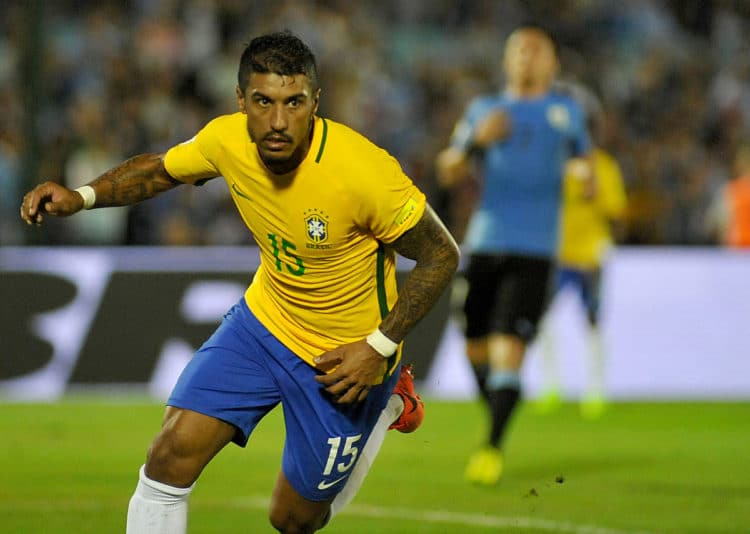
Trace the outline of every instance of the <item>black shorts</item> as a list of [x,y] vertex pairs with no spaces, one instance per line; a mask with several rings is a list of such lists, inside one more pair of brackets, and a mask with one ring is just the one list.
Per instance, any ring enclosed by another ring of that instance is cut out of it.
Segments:
[[515,335],[527,343],[533,339],[549,298],[549,292],[553,269],[552,259],[514,255],[478,255],[471,255],[466,275],[469,287],[464,307],[466,322],[466,337],[470,339],[480,338],[492,333]]

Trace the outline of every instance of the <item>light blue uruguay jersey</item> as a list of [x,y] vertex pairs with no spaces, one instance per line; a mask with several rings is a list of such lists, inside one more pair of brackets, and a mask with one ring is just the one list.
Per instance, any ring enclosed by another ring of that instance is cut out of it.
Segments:
[[555,256],[557,245],[564,165],[567,159],[588,153],[591,147],[583,113],[578,103],[568,96],[552,92],[534,99],[518,99],[506,94],[489,95],[477,98],[470,104],[452,136],[451,145],[465,150],[470,147],[475,126],[492,111],[503,110],[510,117],[511,129],[509,137],[485,150],[483,157],[483,186],[481,196],[470,221],[465,241],[468,251],[474,253],[511,253],[547,257]]

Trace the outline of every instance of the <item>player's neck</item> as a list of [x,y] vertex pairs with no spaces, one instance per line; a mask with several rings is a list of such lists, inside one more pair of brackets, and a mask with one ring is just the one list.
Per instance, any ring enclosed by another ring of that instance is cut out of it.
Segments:
[[506,93],[512,97],[519,99],[532,99],[541,97],[545,95],[549,92],[550,86],[548,83],[530,81],[526,82],[509,83],[506,85]]
[[505,90],[506,93],[512,97],[521,100],[530,100],[544,96],[549,92],[549,88],[545,86],[530,87],[526,86],[513,86],[509,85]]

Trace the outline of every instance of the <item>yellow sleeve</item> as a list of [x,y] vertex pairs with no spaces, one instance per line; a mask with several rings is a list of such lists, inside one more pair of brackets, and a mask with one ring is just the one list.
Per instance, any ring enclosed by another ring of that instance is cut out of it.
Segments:
[[219,139],[212,121],[193,138],[169,149],[165,155],[164,162],[167,171],[174,179],[187,183],[194,184],[199,181],[220,176],[220,172],[214,162],[219,148]]
[[618,219],[623,216],[626,208],[626,195],[621,171],[619,166],[615,159],[608,154],[600,152],[597,156],[597,167],[596,171],[598,176],[600,190],[599,201],[603,213],[610,219]]
[[366,196],[362,206],[363,224],[371,231],[375,238],[384,243],[391,243],[396,240],[419,221],[425,209],[426,203],[426,197],[403,172],[397,161],[391,155],[384,158],[384,164],[380,166],[380,171],[373,174],[372,179],[367,181],[368,186],[364,192]]

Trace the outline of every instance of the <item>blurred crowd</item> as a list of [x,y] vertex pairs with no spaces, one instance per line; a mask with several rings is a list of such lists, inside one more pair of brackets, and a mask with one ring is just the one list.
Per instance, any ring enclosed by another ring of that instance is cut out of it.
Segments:
[[623,168],[629,199],[624,244],[706,245],[720,242],[710,214],[715,197],[735,172],[731,163],[742,142],[750,136],[750,3],[742,0],[408,0],[340,0],[253,2],[238,0],[59,0],[55,2],[4,0],[0,16],[0,244],[110,244],[229,245],[249,243],[249,236],[235,212],[222,180],[213,180],[202,188],[182,187],[135,207],[93,211],[35,229],[22,227],[17,211],[24,190],[48,178],[77,188],[131,155],[164,150],[190,137],[214,115],[236,111],[235,87],[239,54],[252,36],[271,30],[290,29],[308,42],[317,55],[323,90],[320,114],[356,128],[395,155],[459,234],[473,191],[440,191],[434,177],[434,156],[446,144],[453,125],[472,96],[499,88],[502,80],[500,65],[503,40],[518,23],[535,20],[551,30],[560,44],[564,77],[586,84],[600,97],[607,119],[600,143],[615,155]]

